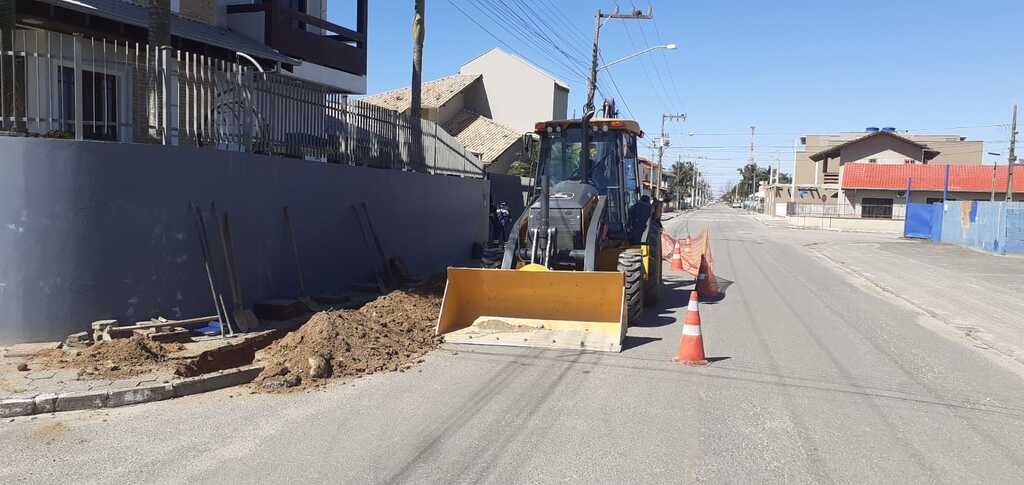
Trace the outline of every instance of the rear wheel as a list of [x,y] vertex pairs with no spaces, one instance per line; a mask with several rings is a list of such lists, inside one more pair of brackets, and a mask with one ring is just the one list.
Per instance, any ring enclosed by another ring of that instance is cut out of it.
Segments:
[[502,264],[505,250],[505,246],[502,242],[492,241],[485,244],[483,248],[481,262],[481,267],[488,269],[500,269]]
[[633,324],[638,323],[643,310],[645,282],[642,255],[638,253],[630,252],[624,252],[619,255],[617,270],[625,274],[625,295],[627,302],[627,316],[629,324]]

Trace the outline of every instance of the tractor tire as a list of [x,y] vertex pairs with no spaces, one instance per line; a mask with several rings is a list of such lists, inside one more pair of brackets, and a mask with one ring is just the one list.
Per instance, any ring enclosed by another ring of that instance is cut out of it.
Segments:
[[505,250],[505,246],[504,243],[493,241],[485,244],[482,253],[481,264],[482,268],[489,269],[500,269],[502,264]]
[[625,295],[627,302],[627,318],[628,324],[635,324],[639,322],[644,306],[645,297],[644,296],[645,282],[642,255],[638,253],[628,252],[624,252],[619,255],[617,270],[625,274]]
[[645,294],[645,306],[653,306],[658,302],[662,285],[662,279],[663,269],[661,255],[661,238],[660,233],[651,237],[655,240],[649,246],[649,259],[648,264],[649,274],[646,281]]

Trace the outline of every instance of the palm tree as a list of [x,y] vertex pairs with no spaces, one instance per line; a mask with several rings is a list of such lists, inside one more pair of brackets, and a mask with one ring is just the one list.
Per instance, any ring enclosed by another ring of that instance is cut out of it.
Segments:
[[[159,84],[160,77],[157,69],[146,70],[145,66],[138,66],[134,76],[133,115],[133,141],[142,143],[154,141],[154,137],[159,138],[160,132],[150,132],[150,125],[155,125],[154,121],[158,119],[163,101]],[[150,57],[151,67],[158,65],[159,54],[162,48],[169,48],[171,44],[170,23],[171,14],[170,5],[170,0],[149,0],[148,9],[148,27],[147,40],[148,48],[153,50]],[[145,58],[145,54],[139,57]]]
[[425,24],[424,19],[425,11],[424,0],[415,0],[415,11],[412,30],[414,43],[413,50],[413,64],[410,103],[411,146],[409,164],[414,171],[425,171],[425,157],[422,137],[421,112],[422,103],[421,99],[422,77],[422,52],[425,34]]

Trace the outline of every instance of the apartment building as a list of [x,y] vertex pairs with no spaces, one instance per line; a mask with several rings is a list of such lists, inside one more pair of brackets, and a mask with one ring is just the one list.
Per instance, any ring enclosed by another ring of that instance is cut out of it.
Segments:
[[927,202],[942,200],[947,166],[951,166],[948,188],[945,195],[948,199],[988,200],[993,194],[1005,192],[1006,171],[990,166],[982,166],[983,143],[957,135],[921,135],[898,132],[894,127],[872,128],[856,133],[816,134],[800,137],[802,148],[795,153],[795,174],[792,184],[780,184],[765,188],[766,210],[779,215],[812,215],[865,218],[901,218],[907,201],[907,187],[911,187],[911,202]]

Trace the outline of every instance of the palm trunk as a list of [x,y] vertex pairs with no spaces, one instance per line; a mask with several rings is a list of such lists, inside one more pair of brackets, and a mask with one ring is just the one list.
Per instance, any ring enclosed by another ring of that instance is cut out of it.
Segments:
[[[161,65],[162,47],[171,47],[170,22],[170,0],[150,0],[148,10],[148,28],[147,41],[149,52],[149,70],[144,66],[138,66],[134,75],[133,116],[133,141],[150,143],[161,138],[161,131],[167,126],[158,126],[156,121],[160,120],[163,104],[160,73],[157,67]],[[139,52],[140,62],[145,62],[146,52]]]
[[423,143],[421,119],[422,115],[421,87],[422,83],[422,52],[425,34],[424,17],[425,11],[424,0],[415,0],[415,14],[413,22],[413,64],[410,101],[411,149],[409,155],[409,164],[411,169],[415,171],[425,171],[425,157]]

